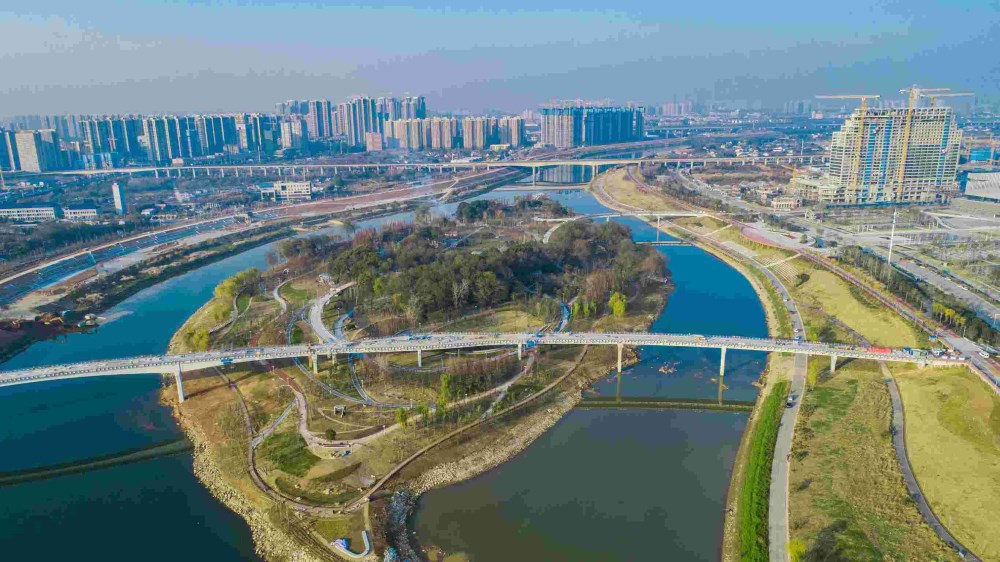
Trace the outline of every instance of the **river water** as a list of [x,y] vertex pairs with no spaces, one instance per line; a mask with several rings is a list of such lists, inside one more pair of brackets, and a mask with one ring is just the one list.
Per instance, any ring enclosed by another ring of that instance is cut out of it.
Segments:
[[[412,523],[422,543],[452,554],[461,553],[474,562],[547,561],[719,560],[726,489],[747,416],[741,413],[678,411],[606,410],[573,410],[517,457],[474,479],[424,494]],[[650,331],[662,332],[766,336],[765,313],[752,287],[738,272],[708,253],[693,247],[658,247],[666,255],[676,288]],[[716,397],[720,352],[694,349],[640,348],[641,361],[623,372],[620,391],[623,395],[673,397]],[[725,398],[754,399],[757,390],[750,383],[760,375],[766,358],[759,352],[728,352]],[[580,213],[608,212],[590,194],[562,192],[549,195]],[[623,218],[638,241],[655,239],[655,229],[635,219]],[[606,395],[618,393],[617,378],[610,376],[593,387],[598,394]],[[662,365],[673,374],[660,373]]]
[[[462,551],[474,560],[629,560],[672,552],[691,560],[717,558],[725,486],[746,417],[740,414],[593,410],[572,412],[521,455],[496,470],[462,484],[426,494],[414,523],[422,540],[451,552]],[[96,557],[109,561],[141,559],[171,561],[180,559],[257,560],[246,524],[212,497],[193,475],[191,454],[182,454],[47,480],[0,487],[0,550],[8,560]],[[74,461],[176,438],[182,435],[168,408],[159,404],[160,375],[69,380],[0,388],[0,472]],[[211,297],[212,289],[225,278],[248,267],[263,267],[271,244],[234,256],[142,291],[105,313],[112,320],[92,334],[73,334],[63,340],[38,343],[0,367],[4,369],[163,351],[179,326]],[[763,311],[748,283],[735,271],[696,248],[665,247],[676,288],[653,331],[765,335]],[[648,396],[714,396],[717,387],[709,380],[717,370],[717,351],[642,349],[643,361],[625,371],[621,393]],[[729,398],[750,398],[755,393],[749,383],[759,375],[764,360],[758,353],[730,352],[726,377]],[[558,191],[549,195],[581,213],[604,210],[588,193]],[[642,240],[654,236],[652,229],[637,220],[623,219]],[[412,217],[405,213],[361,223],[361,228]],[[598,393],[615,392],[615,379],[595,384]],[[657,368],[677,363],[675,375],[663,376]],[[518,192],[493,192],[483,198],[511,198]],[[438,206],[440,213],[452,213],[455,204]]]

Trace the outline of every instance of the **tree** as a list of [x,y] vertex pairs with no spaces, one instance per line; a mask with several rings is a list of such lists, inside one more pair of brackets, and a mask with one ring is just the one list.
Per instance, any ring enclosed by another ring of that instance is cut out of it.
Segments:
[[336,439],[336,432],[333,428],[329,428],[325,430],[325,436],[328,441],[332,441],[332,440]]
[[396,422],[403,427],[408,427],[408,411],[404,408],[401,407],[396,409],[395,416]]
[[430,414],[431,410],[429,405],[425,403],[422,403],[417,406],[417,410],[418,414],[424,425],[431,423]]
[[609,309],[615,317],[623,317],[625,314],[627,306],[627,299],[621,292],[613,292],[609,300]]
[[810,280],[809,274],[805,272],[801,272],[796,275],[797,285],[798,286],[802,285]]

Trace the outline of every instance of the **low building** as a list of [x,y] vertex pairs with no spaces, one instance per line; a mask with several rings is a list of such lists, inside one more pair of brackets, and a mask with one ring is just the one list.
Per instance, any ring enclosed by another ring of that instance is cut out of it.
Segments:
[[1000,172],[969,172],[965,189],[965,196],[972,199],[994,202],[1000,202]]
[[801,201],[798,197],[787,195],[781,195],[771,199],[770,202],[772,208],[776,210],[791,210],[796,209],[801,205]]
[[311,200],[312,194],[312,183],[307,181],[279,181],[281,182],[265,183],[258,186],[262,200],[270,200],[278,202]]
[[5,220],[17,222],[40,222],[54,220],[60,216],[60,209],[52,205],[16,205],[0,207],[0,220]]
[[98,219],[98,212],[96,208],[92,207],[65,207],[62,211],[63,218],[68,221],[75,222],[96,222]]

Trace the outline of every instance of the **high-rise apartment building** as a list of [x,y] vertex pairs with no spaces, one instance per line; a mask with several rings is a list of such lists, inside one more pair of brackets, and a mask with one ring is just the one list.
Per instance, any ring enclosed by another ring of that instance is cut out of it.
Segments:
[[45,172],[63,168],[58,133],[52,129],[43,130],[34,130],[16,131],[14,137],[20,170],[28,172]]
[[509,116],[501,117],[498,124],[498,139],[499,143],[510,145],[511,148],[517,148],[523,145],[524,131],[524,122],[521,117]]
[[953,110],[947,107],[916,107],[912,109],[867,108],[863,113],[858,108],[833,135],[829,151],[830,161],[827,174],[811,190],[812,198],[836,205],[863,205],[885,203],[918,203],[945,200],[958,190],[957,173],[962,133],[957,127]]
[[281,134],[281,146],[285,149],[301,149],[305,140],[308,138],[308,126],[305,119],[293,117],[281,122],[280,126]]
[[118,215],[124,215],[127,213],[127,209],[125,197],[123,189],[116,181],[111,187],[115,210]]
[[20,163],[17,150],[17,146],[14,131],[7,131],[0,129],[0,167],[4,170],[12,171],[20,169]]
[[642,140],[644,133],[644,121],[642,108],[576,106],[574,107],[555,107],[543,108],[541,112],[541,144],[563,148],[568,148]]

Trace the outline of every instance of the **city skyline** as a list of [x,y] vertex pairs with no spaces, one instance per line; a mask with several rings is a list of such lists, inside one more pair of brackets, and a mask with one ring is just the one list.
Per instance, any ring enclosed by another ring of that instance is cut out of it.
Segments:
[[[0,105],[6,113],[153,113],[269,110],[280,98],[343,99],[353,95],[425,95],[433,106],[480,112],[490,109],[512,112],[556,98],[579,96],[651,103],[683,98],[757,100],[771,106],[824,91],[850,91],[864,84],[882,93],[893,93],[900,83],[948,84],[992,100],[997,94],[997,63],[986,56],[1000,41],[996,2],[979,2],[956,7],[933,1],[875,6],[851,0],[817,18],[789,2],[779,2],[771,9],[726,2],[708,15],[694,5],[659,7],[626,1],[611,9],[595,3],[549,3],[545,6],[514,2],[503,7],[460,8],[430,1],[416,7],[387,10],[296,2],[142,2],[130,7],[127,26],[112,0],[99,0],[81,5],[55,0],[42,0],[0,14],[0,44],[7,56],[0,58]],[[377,28],[346,23],[377,20]]]

